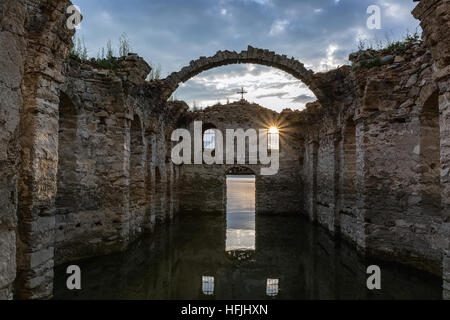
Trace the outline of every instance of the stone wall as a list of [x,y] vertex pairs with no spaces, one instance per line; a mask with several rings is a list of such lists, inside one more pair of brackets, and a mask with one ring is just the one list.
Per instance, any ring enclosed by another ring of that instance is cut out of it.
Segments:
[[18,167],[18,130],[20,114],[22,103],[22,94],[20,89],[24,71],[23,66],[25,47],[26,43],[24,25],[25,16],[24,1],[1,1],[0,6],[0,52],[0,209],[0,299],[11,299],[13,292],[13,282],[16,276],[16,253],[17,199]]
[[[335,102],[333,106],[312,104],[299,116],[306,143],[304,180],[308,189],[305,208],[309,217],[334,233],[338,233],[354,242],[369,255],[411,264],[434,273],[440,274],[441,256],[445,240],[442,234],[442,224],[439,152],[439,114],[437,96],[437,86],[432,77],[433,59],[423,43],[409,43],[403,52],[390,57],[388,52],[365,51],[351,56],[353,68],[345,67],[319,76],[324,79],[330,78],[330,96]],[[384,62],[371,68],[361,65],[364,59],[376,59]]]
[[167,221],[177,210],[179,168],[175,168],[170,161],[168,143],[173,122],[186,107],[182,104],[168,105],[161,97],[166,84],[160,81],[148,82],[144,80],[150,70],[149,66],[134,54],[117,61],[114,70],[103,69],[94,64],[68,59],[73,32],[66,28],[66,8],[70,5],[69,1],[30,1],[3,1],[0,6],[0,39],[1,43],[0,110],[0,203],[2,210],[0,217],[0,299],[38,299],[51,297],[53,289],[53,266],[57,263],[124,249],[127,244],[144,232],[152,230],[157,223]]
[[1,173],[1,202],[2,208],[0,234],[2,240],[0,280],[0,298],[12,298],[12,282],[16,276],[16,296],[23,298],[43,298],[51,295],[53,275],[53,244],[54,214],[52,207],[56,186],[57,142],[53,137],[57,136],[58,86],[65,80],[60,76],[63,60],[69,49],[72,32],[60,26],[65,24],[65,8],[69,5],[69,1],[33,1],[2,1],[0,6],[1,58],[1,135],[0,167]]
[[[388,258],[398,259],[417,264],[426,269],[431,268],[433,272],[440,274],[441,244],[439,234],[442,218],[440,209],[439,158],[436,153],[439,149],[439,140],[434,138],[438,133],[437,120],[438,114],[437,105],[429,102],[433,94],[433,84],[431,80],[431,58],[423,48],[412,47],[403,57],[405,61],[378,70],[386,79],[371,77],[366,86],[357,126],[363,142],[359,151],[364,168],[364,186],[361,190],[366,196],[360,211],[364,212],[365,234],[365,245],[367,249]],[[422,257],[415,261],[417,256]]]
[[[191,134],[194,138],[194,121],[201,121],[203,125],[202,132],[212,128],[219,130],[223,137],[224,163],[226,158],[226,130],[231,129],[235,130],[242,129],[246,131],[253,128],[257,132],[261,129],[268,129],[274,125],[279,127],[280,145],[280,167],[277,175],[260,175],[261,167],[268,167],[268,165],[250,164],[249,159],[249,141],[246,139],[246,155],[245,164],[238,162],[235,153],[234,164],[217,164],[212,165],[200,164],[182,165],[182,185],[181,208],[182,212],[224,212],[226,205],[226,174],[245,174],[256,175],[256,213],[261,214],[266,213],[270,214],[299,212],[301,205],[300,196],[301,192],[300,169],[301,171],[300,150],[302,145],[299,141],[300,138],[293,129],[289,121],[289,113],[280,114],[255,104],[251,104],[244,100],[233,103],[209,107],[203,110],[186,114],[184,121]],[[192,150],[194,150],[194,141],[192,141]]]
[[[413,13],[422,22],[423,42],[409,44],[400,51],[391,52],[367,50],[349,56],[354,66],[345,66],[326,73],[314,73],[295,60],[268,51],[250,47],[241,53],[223,51],[210,58],[202,57],[164,80],[144,81],[151,68],[134,53],[115,60],[111,69],[101,68],[96,61],[84,61],[68,58],[73,32],[65,28],[67,1],[45,0],[3,0],[0,5],[0,211],[0,299],[23,298],[49,298],[52,294],[54,264],[125,249],[129,243],[145,232],[152,232],[157,224],[168,221],[181,207],[183,211],[223,211],[225,203],[225,176],[230,173],[252,173],[256,175],[257,213],[301,212],[333,233],[352,241],[365,254],[403,263],[444,276],[444,297],[450,297],[450,65],[450,0],[421,0]],[[199,112],[188,112],[185,102],[166,102],[179,84],[202,71],[229,63],[257,63],[279,68],[305,82],[319,98],[302,112],[285,111],[279,114],[244,101],[224,106],[215,106]],[[281,147],[279,175],[261,177],[259,165],[174,165],[171,160],[171,133],[174,128],[185,127],[191,130],[195,119],[220,130],[280,126]]]
[[443,248],[443,259],[444,297],[450,299],[450,199],[450,143],[449,145],[450,131],[449,127],[450,119],[450,35],[447,31],[450,25],[450,1],[446,0],[422,0],[413,11],[413,15],[421,21],[421,26],[423,30],[423,38],[426,45],[429,49],[434,60],[432,72],[432,77],[439,89],[439,95],[438,99],[440,115],[439,119],[440,129],[440,149],[441,171],[440,175],[442,190],[442,209],[444,220],[441,233],[443,234],[444,241]]
[[[370,50],[352,55],[353,66],[340,68],[326,73],[311,75],[318,92],[327,92],[326,98],[318,94],[319,101],[309,105],[305,111],[291,114],[289,120],[295,129],[300,153],[296,157],[302,163],[294,166],[302,175],[296,180],[301,184],[295,190],[303,200],[298,203],[297,210],[303,210],[313,220],[326,227],[330,232],[339,234],[356,243],[360,249],[369,255],[402,262],[437,274],[441,274],[441,256],[448,240],[443,222],[441,199],[445,199],[445,181],[440,182],[441,170],[439,153],[444,145],[442,129],[439,133],[439,86],[434,75],[436,63],[425,39],[424,43],[410,43],[399,51],[390,52],[386,51],[378,52]],[[205,200],[196,203],[198,211],[208,203],[214,208],[223,208],[223,169],[183,168],[189,176],[198,178],[195,199]],[[236,115],[227,111],[227,105],[214,111],[214,116],[202,118],[204,122],[227,123],[230,128],[247,128],[249,124],[244,121],[236,121]],[[182,81],[210,66],[205,59],[200,58],[183,71],[181,76],[172,75],[169,80],[176,76]],[[229,63],[236,54],[231,52],[218,53],[211,63]],[[202,186],[219,186],[212,193]],[[260,59],[254,63],[265,64],[262,52]],[[236,63],[246,62],[244,58],[239,58]],[[245,116],[245,111],[239,110],[239,115]],[[207,109],[204,114],[213,113]],[[210,179],[202,182],[202,177]],[[216,203],[213,198],[222,201]]]
[[23,298],[46,298],[51,296],[53,283],[53,266],[55,213],[54,206],[56,191],[56,180],[58,157],[58,143],[57,139],[59,94],[58,90],[65,80],[61,75],[62,66],[71,46],[72,31],[61,26],[66,26],[66,8],[70,5],[70,1],[52,1],[27,1],[25,7],[26,11],[25,28],[27,35],[27,41],[24,64],[24,76],[22,82],[23,104],[20,116],[19,141],[21,154],[20,161],[17,243],[16,259],[17,263],[16,296]]
[[67,62],[64,74],[66,78],[60,106],[58,189],[56,201],[56,244],[55,261],[59,263],[121,250],[144,232],[151,232],[157,222],[163,222],[172,216],[177,206],[176,187],[179,169],[174,167],[168,156],[170,148],[170,135],[177,110],[184,111],[183,106],[170,106],[153,94],[155,83],[147,83],[145,79],[150,69],[147,63],[133,53],[117,60],[115,69],[100,68],[95,62],[85,63],[72,58]]

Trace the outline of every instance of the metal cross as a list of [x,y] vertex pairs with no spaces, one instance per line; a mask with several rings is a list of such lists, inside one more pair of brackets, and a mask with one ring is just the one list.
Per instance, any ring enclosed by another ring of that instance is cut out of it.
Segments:
[[249,93],[243,90],[245,89],[242,87],[240,92],[236,92],[239,94],[241,94],[241,100],[244,100],[244,94]]

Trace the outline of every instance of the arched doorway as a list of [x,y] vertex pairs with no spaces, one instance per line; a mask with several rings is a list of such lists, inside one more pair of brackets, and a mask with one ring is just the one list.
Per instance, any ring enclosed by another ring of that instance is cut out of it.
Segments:
[[89,210],[99,204],[95,200],[95,194],[89,192],[89,186],[86,181],[82,181],[82,177],[92,173],[92,169],[87,166],[88,159],[87,155],[88,151],[88,147],[83,146],[81,138],[77,133],[81,121],[80,112],[76,107],[69,96],[61,91],[59,107],[58,154],[57,189],[55,203],[56,212],[55,217],[55,262],[67,256],[73,255],[73,242],[77,242],[77,235],[81,233],[83,229],[87,227],[85,222],[79,218],[80,212]]

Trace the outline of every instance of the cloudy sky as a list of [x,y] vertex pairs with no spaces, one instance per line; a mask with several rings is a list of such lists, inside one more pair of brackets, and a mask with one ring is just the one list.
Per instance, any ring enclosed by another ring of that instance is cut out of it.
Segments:
[[[348,63],[348,54],[357,50],[359,40],[369,40],[374,44],[380,41],[401,39],[407,32],[414,33],[418,27],[418,22],[409,14],[417,3],[410,0],[127,0],[72,0],[80,7],[84,19],[76,35],[84,38],[91,56],[96,57],[101,47],[105,47],[109,38],[117,48],[119,36],[125,31],[131,41],[132,51],[144,57],[146,61],[154,65],[161,65],[163,77],[181,68],[200,56],[212,56],[219,50],[235,50],[239,52],[250,45],[294,57],[314,71],[325,71]],[[249,92],[245,99],[279,111],[285,108],[302,109],[306,102],[315,100],[314,96],[300,81],[277,69],[251,64],[220,67],[204,72],[182,85],[174,94],[177,99],[184,100],[192,106],[194,102],[199,106],[205,106],[219,102],[234,101],[241,97],[236,93],[242,86]],[[367,29],[367,8],[371,5],[378,5],[381,9],[381,30],[371,30]]]

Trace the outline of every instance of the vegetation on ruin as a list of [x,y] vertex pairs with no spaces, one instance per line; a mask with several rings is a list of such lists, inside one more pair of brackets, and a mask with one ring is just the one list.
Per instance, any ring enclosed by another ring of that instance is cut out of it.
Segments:
[[385,58],[389,56],[400,56],[404,55],[409,47],[420,42],[420,36],[417,30],[413,35],[408,32],[402,40],[392,41],[388,34],[385,34],[386,40],[380,40],[376,38],[372,41],[366,40],[360,40],[357,53],[354,54],[358,56],[358,60],[354,63],[353,68],[355,70],[359,68],[371,68],[378,67],[386,63],[386,61],[393,61]]
[[420,36],[417,30],[412,34],[408,31],[403,39],[396,41],[392,40],[388,33],[385,34],[385,40],[381,40],[375,37],[373,40],[366,40],[360,39],[358,46],[358,51],[375,50],[382,52],[386,54],[395,54],[399,55],[405,53],[407,47],[411,44],[417,44],[420,40]]
[[[127,56],[132,51],[131,42],[127,34],[125,32],[120,35],[118,42],[118,47],[114,48],[110,39],[106,42],[106,47],[102,47],[97,53],[96,58],[89,58],[89,51],[85,43],[84,37],[77,37],[75,36],[72,38],[73,46],[70,52],[70,57],[78,59],[84,62],[92,62],[97,66],[104,69],[116,69],[118,66],[118,58]],[[161,79],[162,69],[160,64],[156,65],[156,66],[150,63],[152,69],[147,79],[150,80],[156,80]]]
[[73,45],[72,50],[71,48],[70,55],[71,57],[75,57],[82,60],[87,60],[88,58],[88,51],[86,46],[84,37],[80,38],[81,37],[75,37],[75,35],[72,39]]
[[[120,37],[119,36],[118,56],[115,55],[116,51],[113,47],[110,38],[107,42],[106,47],[102,47],[97,54],[97,60],[111,60],[115,58],[126,56],[130,53],[131,49],[131,43],[126,33],[122,33]],[[86,46],[84,37],[77,37],[75,36],[72,38],[73,46],[70,52],[71,56],[85,61],[89,59],[88,52],[89,51]]]
[[152,69],[148,76],[147,80],[157,80],[161,79],[162,69],[162,68],[160,64],[156,65],[156,66],[151,63],[148,65],[150,65]]
[[196,101],[194,99],[193,103],[193,107],[192,105],[191,111],[195,112],[197,111],[201,111],[202,109],[202,107],[198,106]]

